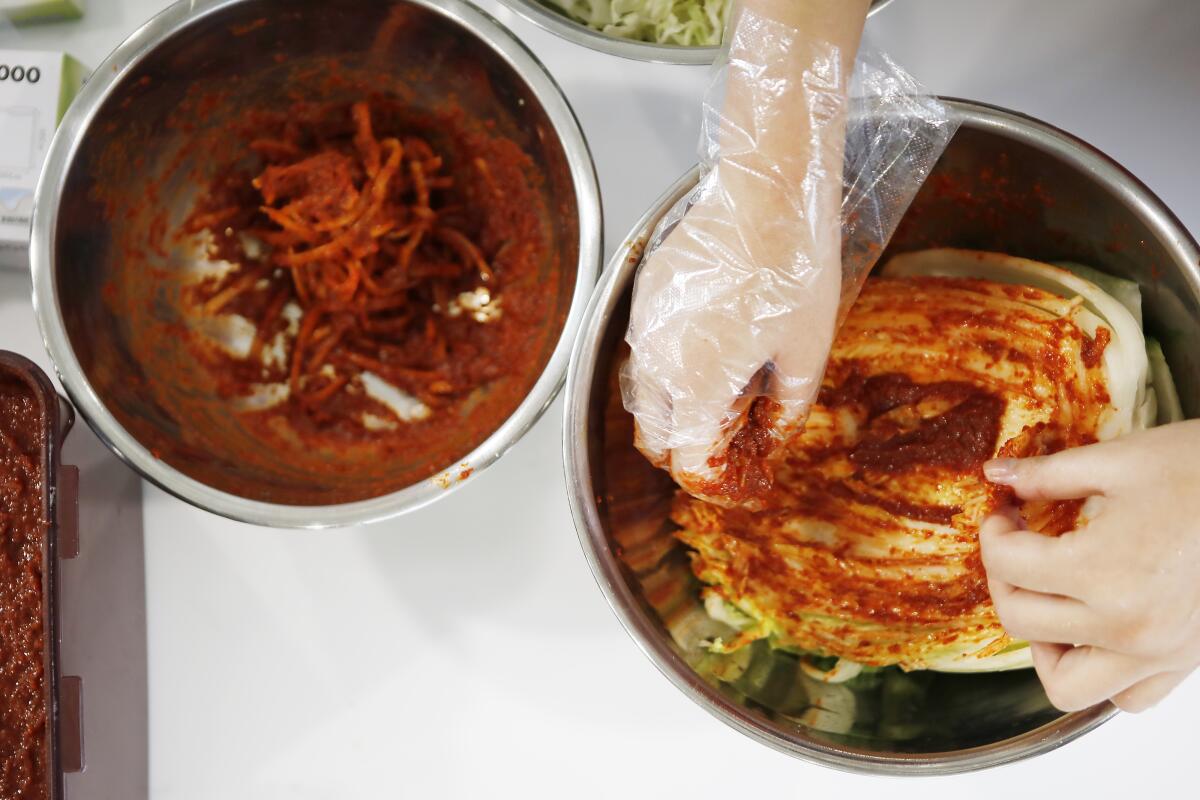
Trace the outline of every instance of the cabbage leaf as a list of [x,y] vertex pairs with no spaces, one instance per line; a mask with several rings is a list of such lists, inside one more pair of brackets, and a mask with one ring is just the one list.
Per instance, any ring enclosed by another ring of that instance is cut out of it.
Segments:
[[547,5],[559,9],[567,16],[595,30],[611,36],[661,44],[684,46],[715,46],[720,45],[730,5],[729,0],[543,0]]

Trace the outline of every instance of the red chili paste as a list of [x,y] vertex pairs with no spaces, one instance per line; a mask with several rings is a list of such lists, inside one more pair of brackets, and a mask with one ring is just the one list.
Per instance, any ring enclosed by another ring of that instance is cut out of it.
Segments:
[[43,511],[45,486],[38,434],[45,424],[38,402],[24,384],[0,376],[0,699],[0,798],[47,798],[49,794],[46,738],[47,712],[44,668],[43,583],[43,550],[47,527]]

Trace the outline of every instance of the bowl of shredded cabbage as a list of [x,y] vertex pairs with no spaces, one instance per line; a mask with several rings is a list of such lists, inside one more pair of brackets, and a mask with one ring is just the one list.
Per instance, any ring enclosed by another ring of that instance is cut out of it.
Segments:
[[[629,59],[672,64],[710,64],[716,58],[733,0],[501,0],[513,11],[542,28],[583,46]],[[873,0],[870,11],[873,15],[892,0]]]

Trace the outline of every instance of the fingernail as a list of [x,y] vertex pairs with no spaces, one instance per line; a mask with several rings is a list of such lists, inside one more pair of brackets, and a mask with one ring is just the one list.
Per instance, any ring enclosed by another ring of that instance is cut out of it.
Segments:
[[1016,459],[1003,458],[990,460],[983,465],[983,470],[986,478],[993,483],[1004,484],[1010,484],[1016,481],[1017,477],[1016,464]]

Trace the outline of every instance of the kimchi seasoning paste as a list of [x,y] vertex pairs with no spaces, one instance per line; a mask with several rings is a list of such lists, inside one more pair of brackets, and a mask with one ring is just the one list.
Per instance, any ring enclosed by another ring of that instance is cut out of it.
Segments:
[[43,586],[42,554],[47,526],[43,513],[44,481],[38,434],[45,423],[37,401],[25,385],[0,377],[0,699],[0,798],[48,798],[49,792],[46,740],[47,714],[44,667]]
[[[288,394],[277,410],[298,434],[319,436],[337,428],[342,436],[375,438],[400,422],[378,397],[363,391],[362,376],[367,373],[409,395],[410,416],[419,420],[450,411],[472,392],[527,362],[521,349],[534,333],[520,306],[539,291],[521,282],[534,270],[540,242],[538,223],[498,152],[451,157],[429,143],[402,105],[378,100],[311,108],[271,122],[262,118],[247,136],[245,151],[262,157],[251,172],[224,169],[185,225],[185,233],[210,232],[212,257],[235,268],[185,291],[185,302],[203,319],[232,314],[255,325],[255,335],[247,354],[201,353],[220,379],[222,395],[248,398],[266,383]],[[450,168],[462,166],[477,179],[477,192],[466,194]]]
[[[148,185],[144,204],[112,213],[154,214],[172,179],[182,175],[201,190],[185,221],[169,223],[156,216],[141,237],[130,235],[126,254],[106,289],[105,302],[130,326],[129,349],[148,376],[146,391],[172,423],[167,432],[131,414],[120,419],[165,461],[216,488],[260,500],[308,506],[357,501],[393,492],[452,467],[505,422],[536,384],[563,323],[561,262],[540,173],[528,153],[489,121],[474,118],[450,99],[434,109],[411,103],[400,86],[393,97],[360,84],[361,76],[330,63],[327,74],[341,76],[337,100],[299,99],[280,109],[248,108],[226,128],[194,131],[189,127],[204,114],[205,97],[187,99],[170,123],[188,136],[172,167]],[[182,253],[197,265],[175,272],[162,253]],[[218,153],[214,174],[192,174],[208,152]]]
[[1005,405],[1003,398],[968,383],[948,381],[922,385],[915,383],[905,375],[890,373],[870,377],[864,381],[855,380],[823,395],[822,402],[830,407],[850,403],[869,403],[869,421],[884,412],[932,398],[940,398],[956,403],[945,412],[924,420],[912,431],[879,433],[868,428],[850,454],[852,463],[885,472],[894,472],[922,464],[952,468],[962,472],[978,469],[994,452]]
[[764,396],[755,399],[749,407],[744,424],[740,427],[724,453],[711,457],[708,462],[710,467],[721,469],[720,478],[701,487],[701,494],[713,497],[720,497],[731,503],[751,503],[768,494],[774,484],[769,460],[781,438],[774,425],[782,406],[777,401]]

